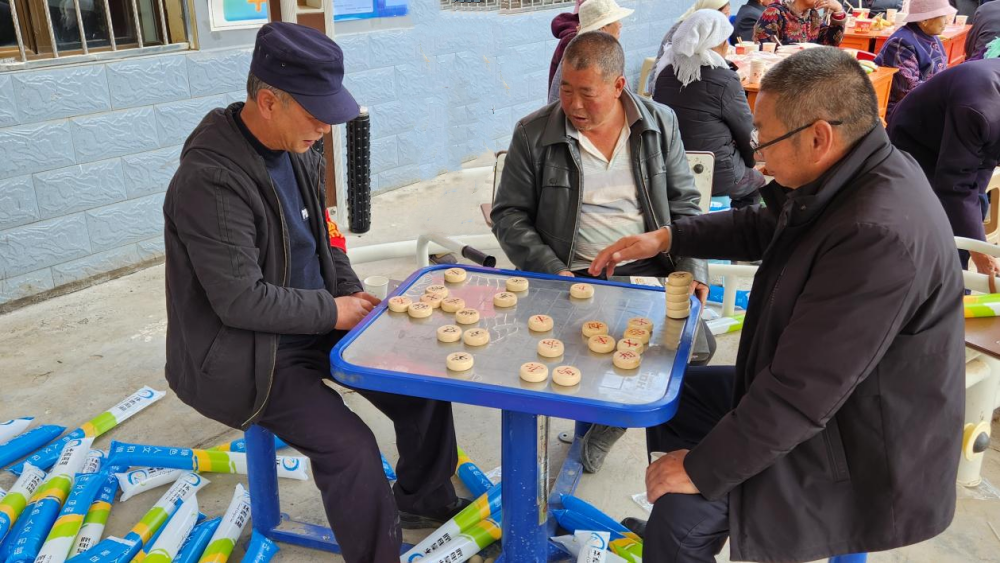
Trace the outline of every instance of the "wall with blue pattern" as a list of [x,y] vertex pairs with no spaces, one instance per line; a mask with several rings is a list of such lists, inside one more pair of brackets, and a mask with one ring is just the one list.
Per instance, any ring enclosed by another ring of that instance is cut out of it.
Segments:
[[[182,142],[207,111],[245,98],[245,82],[250,60],[249,46],[161,55],[0,74],[0,305],[159,259],[163,253],[161,208],[164,192],[177,165]],[[437,0],[413,0],[409,8],[413,28],[340,35],[337,40],[345,52],[348,88],[370,112],[372,123],[372,189],[380,193],[460,168],[461,163],[486,151],[506,150],[515,121],[545,104],[548,65],[556,42],[549,29],[557,9],[504,16],[496,12],[458,12],[442,10]],[[687,4],[674,0],[635,0],[619,2],[637,11],[624,22],[621,39],[627,55],[627,77],[634,88],[644,57],[653,56],[664,33]]]

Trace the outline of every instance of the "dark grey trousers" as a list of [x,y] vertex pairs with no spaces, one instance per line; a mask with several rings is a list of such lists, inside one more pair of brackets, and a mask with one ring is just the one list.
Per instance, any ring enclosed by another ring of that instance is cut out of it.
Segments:
[[[715,557],[722,549],[729,535],[728,500],[710,501],[699,495],[667,494],[657,499],[647,525],[644,540],[644,561],[648,563],[714,563]],[[665,452],[693,448],[731,408],[735,371],[732,366],[691,367],[686,370],[679,408],[674,418],[663,425],[647,429],[647,450]]]
[[392,489],[384,475],[375,436],[366,424],[346,406],[340,395],[322,382],[330,376],[329,352],[339,333],[315,339],[315,343],[279,348],[269,403],[258,424],[271,431],[310,459],[316,484],[320,491],[328,520],[341,547],[344,560],[350,563],[398,563],[402,538],[398,510],[424,515],[447,505],[457,499],[451,480],[457,463],[457,446],[450,403],[362,390],[357,391],[394,422],[399,458],[395,469],[398,479]]

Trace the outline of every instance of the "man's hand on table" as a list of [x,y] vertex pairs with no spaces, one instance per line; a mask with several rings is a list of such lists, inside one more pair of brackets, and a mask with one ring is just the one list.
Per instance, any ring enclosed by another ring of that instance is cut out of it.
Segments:
[[335,327],[338,330],[349,330],[354,328],[375,306],[379,304],[379,299],[365,292],[359,292],[348,296],[344,296],[335,298],[335,302],[337,306],[337,321]]
[[558,273],[559,276],[570,277],[575,277],[574,273],[568,270],[564,270],[559,272]]
[[380,299],[369,293],[361,291],[363,292],[356,292],[350,296],[363,299],[371,303],[373,308],[381,303]]
[[691,285],[690,294],[694,295],[696,294],[701,303],[702,307],[706,304],[707,298],[709,294],[709,286],[703,283],[697,281],[693,281]]
[[645,479],[647,490],[647,498],[650,503],[655,503],[658,498],[668,493],[687,494],[696,494],[700,492],[690,479],[683,465],[683,461],[689,451],[685,449],[669,452],[648,466]]
[[970,252],[971,259],[975,266],[978,273],[989,275],[1000,275],[1000,265],[995,257],[978,252]]
[[615,266],[622,262],[650,258],[669,249],[670,245],[670,229],[662,228],[651,232],[625,237],[616,242],[599,253],[590,266],[589,273],[594,276],[598,276],[605,270],[608,280],[612,277]]

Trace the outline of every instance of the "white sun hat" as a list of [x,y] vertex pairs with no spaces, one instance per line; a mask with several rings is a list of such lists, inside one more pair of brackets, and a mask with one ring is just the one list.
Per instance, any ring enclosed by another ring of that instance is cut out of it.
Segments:
[[949,21],[958,11],[946,0],[911,0],[909,7],[909,13],[906,19],[906,23],[919,22],[943,16],[949,16]]
[[579,33],[584,33],[599,30],[605,26],[625,18],[632,14],[635,10],[621,7],[613,0],[587,0],[581,5],[579,13],[580,25]]

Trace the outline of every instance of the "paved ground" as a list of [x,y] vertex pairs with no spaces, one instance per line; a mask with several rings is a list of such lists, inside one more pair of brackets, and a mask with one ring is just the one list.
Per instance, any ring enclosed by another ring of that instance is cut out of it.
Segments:
[[[32,415],[40,421],[75,427],[144,385],[166,390],[163,374],[165,325],[163,267],[157,267],[0,316],[0,419]],[[376,197],[372,233],[350,240],[351,247],[397,240],[415,239],[423,231],[436,230],[451,234],[487,233],[477,204],[490,200],[492,170],[474,165],[464,171]],[[978,500],[964,492],[954,525],[943,535],[928,542],[870,558],[876,562],[966,563],[976,561],[1000,561],[1000,499]],[[169,393],[165,399],[98,440],[98,447],[106,447],[111,440],[205,448],[238,437],[238,433],[202,418]],[[642,491],[645,460],[643,432],[632,429],[618,445],[600,474],[585,476],[577,493],[617,518],[644,515],[630,497]],[[500,465],[499,415],[496,411],[455,405],[459,442],[484,471]],[[322,524],[324,517],[313,482],[281,481],[282,508],[301,519]],[[390,422],[354,393],[345,392],[347,402],[371,425],[386,456],[395,459],[394,437]],[[109,534],[123,535],[157,499],[159,492],[150,492],[114,507],[108,527]],[[211,516],[223,514],[230,500],[233,486],[244,477],[210,476],[213,484],[199,494],[202,511]],[[411,259],[358,265],[359,275],[385,274],[399,280],[414,269]],[[558,432],[572,428],[570,421],[552,420],[550,447],[553,468],[560,464],[567,448],[554,438]],[[1000,486],[1000,453],[994,445],[984,464],[984,476]],[[723,337],[714,363],[732,363],[738,335]],[[318,553],[286,546],[279,556],[282,562],[314,561]],[[0,475],[0,487],[8,488],[14,482],[11,475]],[[322,560],[341,561],[339,557],[323,555]],[[406,534],[411,541],[419,539],[421,534]],[[994,424],[994,436],[1000,436],[1000,425]]]

